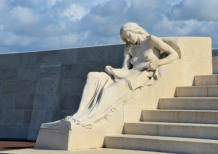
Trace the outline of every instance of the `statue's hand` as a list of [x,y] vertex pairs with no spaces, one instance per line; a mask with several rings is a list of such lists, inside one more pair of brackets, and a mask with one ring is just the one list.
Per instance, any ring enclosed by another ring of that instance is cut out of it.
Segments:
[[153,40],[154,42],[155,36],[153,35],[148,35],[146,38],[149,42],[150,44]]
[[142,63],[136,66],[135,68],[140,71],[147,70],[148,70],[150,63],[149,62],[145,62],[143,63]]
[[158,61],[156,60],[157,61],[152,61],[149,63],[148,70],[151,70],[152,71],[157,69],[158,67]]
[[146,36],[146,39],[150,40],[151,39],[151,35],[147,35],[149,36]]

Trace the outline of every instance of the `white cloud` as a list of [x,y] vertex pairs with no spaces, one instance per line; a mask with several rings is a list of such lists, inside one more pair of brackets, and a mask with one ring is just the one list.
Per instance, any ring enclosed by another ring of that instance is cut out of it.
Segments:
[[6,7],[6,3],[5,0],[1,0],[0,3],[0,9],[2,9]]
[[131,0],[125,0],[127,5],[127,8],[129,8],[133,5],[132,4]]
[[37,15],[36,15],[32,12],[33,11],[29,9],[24,7],[19,6],[14,8],[9,12],[9,14],[11,17],[12,18],[17,22],[24,24],[34,24],[39,20]]
[[[27,46],[33,41],[32,38],[28,37],[19,36],[14,34],[10,32],[7,32],[0,30],[0,36],[4,36],[5,37],[1,37],[0,40],[0,47],[5,50],[7,49],[7,51],[10,50],[10,48],[18,48],[22,48]],[[11,47],[9,48],[8,47],[8,46]]]
[[58,0],[49,0],[49,6],[52,7],[56,5],[57,1]]
[[0,31],[3,31],[4,30],[4,26],[0,24]]
[[206,21],[214,20],[218,20],[217,7],[218,9],[218,1],[216,0],[184,0],[182,1],[172,9],[172,17],[173,19],[182,20],[192,19],[201,20],[208,20]]
[[25,46],[30,45],[28,44],[32,41],[31,40],[30,38],[20,37],[13,34],[9,33],[5,39],[3,41],[4,44],[8,46],[16,45],[21,46]]
[[88,10],[87,10],[81,6],[80,5],[72,4],[69,8],[65,9],[61,15],[64,16],[68,17],[70,20],[74,22],[74,21],[82,19],[82,17],[84,17],[88,12]]
[[213,39],[213,47],[218,47],[218,35],[215,34],[218,30],[218,14],[215,12],[218,7],[218,0],[130,0],[97,0],[93,1],[87,0],[65,0],[67,1],[59,0],[33,0],[29,1],[17,0],[0,0],[0,12],[1,16],[0,21],[0,51],[20,51],[41,50],[65,48],[69,48],[83,46],[87,46],[107,44],[121,43],[121,39],[119,37],[119,29],[122,24],[129,21],[136,22],[145,28],[152,34],[160,36],[181,36],[185,35],[202,36],[211,36]]

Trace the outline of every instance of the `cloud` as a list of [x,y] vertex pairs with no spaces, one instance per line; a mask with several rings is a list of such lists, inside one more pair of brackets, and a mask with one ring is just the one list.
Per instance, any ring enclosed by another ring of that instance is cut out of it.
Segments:
[[214,20],[218,20],[217,7],[218,9],[218,1],[216,0],[183,0],[182,2],[177,5],[175,5],[172,9],[172,13],[171,11],[172,16],[171,16],[173,19],[180,20],[194,19],[199,20],[204,20],[209,21]]
[[163,0],[97,0],[93,1],[87,0],[64,0],[33,0],[29,1],[17,0],[0,0],[0,12],[1,16],[0,21],[0,52],[18,51],[43,50],[65,48],[71,48],[75,47],[86,46],[121,43],[121,40],[119,36],[119,29],[123,23],[130,21],[136,22],[145,28],[149,32],[155,35],[162,36],[211,36],[213,39],[213,47],[218,47],[218,35],[215,34],[218,30],[218,14],[215,12],[218,7],[218,0]]
[[73,4],[69,7],[70,8],[65,9],[61,15],[62,16],[68,17],[70,20],[74,22],[75,21],[79,20],[87,14],[88,12],[86,9],[79,5]]
[[31,25],[36,23],[39,19],[39,17],[33,13],[33,11],[28,8],[23,7],[19,6],[15,7],[9,12],[9,14],[10,18],[15,22],[17,22],[23,25]]

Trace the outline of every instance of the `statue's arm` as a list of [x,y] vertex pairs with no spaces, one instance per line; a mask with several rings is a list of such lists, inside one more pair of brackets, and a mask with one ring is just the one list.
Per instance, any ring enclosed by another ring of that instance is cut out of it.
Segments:
[[129,69],[131,65],[130,62],[131,57],[130,53],[129,53],[131,49],[130,48],[132,47],[127,47],[129,46],[125,47],[124,52],[124,59],[122,69]]
[[168,55],[168,56],[162,59],[158,60],[156,65],[159,66],[160,66],[171,63],[173,61],[179,58],[179,57],[176,51],[166,43],[160,38],[157,37],[153,35],[150,35],[149,42],[151,45],[164,53],[167,53]]

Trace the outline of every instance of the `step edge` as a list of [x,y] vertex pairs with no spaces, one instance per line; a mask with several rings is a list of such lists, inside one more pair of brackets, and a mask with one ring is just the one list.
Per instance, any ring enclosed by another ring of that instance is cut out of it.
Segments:
[[218,144],[218,140],[214,139],[208,139],[194,138],[184,137],[180,137],[164,136],[156,136],[146,135],[142,135],[126,134],[119,134],[121,135],[109,136],[105,136],[105,138],[124,138],[129,139],[127,138],[136,139],[141,139],[156,140],[160,140],[167,141],[165,140],[184,142],[193,142],[197,143],[195,142],[202,143],[211,143]]
[[143,121],[139,122],[128,122],[123,125],[135,125],[133,124],[140,125],[159,125],[174,126],[180,126],[195,127],[207,127],[214,128],[212,127],[217,128],[218,128],[218,124],[210,124],[204,123],[206,124],[202,123],[181,123],[165,122],[150,122]]

